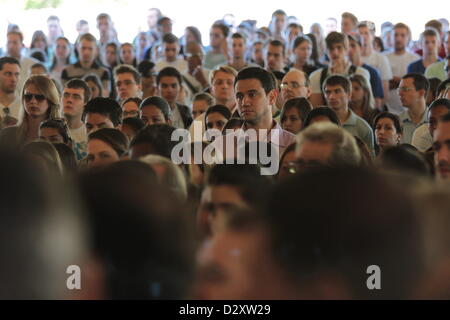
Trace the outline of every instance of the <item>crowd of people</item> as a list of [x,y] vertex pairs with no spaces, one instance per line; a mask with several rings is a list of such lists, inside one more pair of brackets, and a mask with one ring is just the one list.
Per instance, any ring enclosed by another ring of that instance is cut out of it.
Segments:
[[[153,7],[148,12],[149,30],[122,44],[110,16],[104,12],[97,16],[98,40],[89,31],[89,24],[82,19],[77,25],[78,37],[73,43],[64,37],[57,16],[48,17],[48,33],[36,30],[28,47],[18,25],[8,26],[7,44],[0,59],[0,198],[0,298],[51,299],[377,299],[450,298],[449,266],[450,194],[450,33],[447,19],[427,21],[418,41],[413,41],[409,27],[403,23],[384,22],[378,33],[372,21],[362,21],[350,12],[342,13],[340,31],[335,18],[328,19],[325,29],[316,22],[307,32],[297,17],[275,10],[267,27],[256,28],[256,21],[246,20],[237,25],[228,15],[210,25],[210,46],[204,46],[201,32],[194,26],[188,26],[180,38],[172,33],[172,20]],[[81,269],[81,288],[69,288],[66,269],[74,265]],[[374,265],[380,273],[371,274]]]

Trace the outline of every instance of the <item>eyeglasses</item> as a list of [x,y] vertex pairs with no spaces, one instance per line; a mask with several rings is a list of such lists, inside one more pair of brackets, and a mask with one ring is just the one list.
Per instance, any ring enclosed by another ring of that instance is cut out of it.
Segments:
[[27,103],[28,102],[32,101],[33,97],[35,98],[37,102],[41,102],[45,100],[47,98],[44,95],[40,94],[34,94],[28,93],[24,95],[24,98]]
[[305,85],[297,83],[298,82],[292,82],[290,83],[282,83],[280,86],[281,89],[285,89],[289,88],[292,89],[296,89],[302,87],[306,86]]
[[400,87],[396,90],[398,90],[398,92],[408,92],[413,90],[416,88],[406,87]]

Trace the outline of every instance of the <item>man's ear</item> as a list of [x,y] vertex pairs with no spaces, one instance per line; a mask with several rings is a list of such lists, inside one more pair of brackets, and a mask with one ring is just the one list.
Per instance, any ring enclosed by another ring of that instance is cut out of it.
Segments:
[[269,103],[270,105],[274,105],[276,101],[278,94],[278,89],[274,89],[272,90],[268,93]]

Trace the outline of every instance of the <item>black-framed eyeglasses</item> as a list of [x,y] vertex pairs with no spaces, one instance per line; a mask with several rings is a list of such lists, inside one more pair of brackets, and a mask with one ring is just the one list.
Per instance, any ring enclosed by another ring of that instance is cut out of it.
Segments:
[[26,102],[28,102],[32,101],[33,97],[37,100],[35,101],[41,102],[45,100],[47,98],[44,95],[40,94],[36,94],[26,93],[28,94],[24,94],[24,98]]

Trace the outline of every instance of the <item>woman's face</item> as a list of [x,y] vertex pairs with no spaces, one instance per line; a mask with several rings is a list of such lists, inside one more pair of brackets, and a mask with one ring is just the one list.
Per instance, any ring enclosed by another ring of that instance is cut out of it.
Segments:
[[70,49],[68,44],[65,40],[59,39],[56,43],[56,56],[61,59],[65,59],[69,56],[70,52]]
[[124,64],[127,64],[132,65],[135,57],[134,50],[132,46],[126,45],[120,49],[120,57]]
[[224,127],[228,120],[221,114],[217,112],[213,112],[209,114],[208,115],[206,119],[206,129],[216,129],[220,131],[222,131],[223,127]]
[[312,47],[309,43],[308,41],[304,41],[294,49],[294,54],[295,52],[296,57],[302,61],[307,61],[310,57],[312,53]]
[[39,37],[35,39],[34,44],[34,48],[36,48],[44,51],[46,47],[46,42],[44,38],[43,37]]
[[88,154],[87,158],[88,162],[88,168],[96,168],[103,167],[120,160],[119,156],[115,150],[108,144],[101,140],[96,139],[88,140],[87,150]]
[[48,102],[45,96],[36,88],[34,84],[29,84],[24,91],[24,105],[26,114],[33,118],[37,118],[41,117],[46,118],[46,114],[49,108]]
[[285,111],[281,120],[281,125],[283,129],[290,132],[294,134],[296,134],[301,131],[302,125],[302,121],[299,113],[297,109],[298,108],[290,108]]
[[64,139],[63,137],[56,128],[43,127],[39,129],[39,138],[42,140],[47,141],[51,143],[64,143]]
[[100,91],[96,84],[92,81],[88,81],[87,84],[91,90],[91,99],[98,97],[99,97],[100,93]]
[[358,103],[363,101],[364,97],[364,91],[361,85],[358,83],[354,81],[352,81],[352,86],[351,101],[355,103]]
[[377,145],[381,148],[384,148],[397,145],[399,143],[401,136],[397,131],[395,127],[394,122],[389,118],[382,118],[377,121],[375,128],[375,136]]

